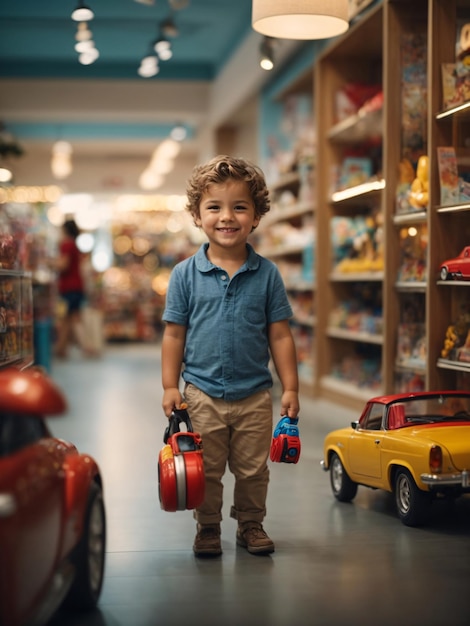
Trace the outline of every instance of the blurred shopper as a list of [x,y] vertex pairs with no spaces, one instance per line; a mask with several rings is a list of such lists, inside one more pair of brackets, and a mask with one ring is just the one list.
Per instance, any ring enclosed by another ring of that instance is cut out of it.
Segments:
[[59,256],[55,264],[58,274],[58,292],[64,306],[64,310],[59,318],[57,332],[57,340],[55,348],[55,355],[60,358],[66,358],[69,346],[75,343],[86,356],[94,356],[95,352],[90,347],[87,340],[82,319],[82,310],[85,300],[85,290],[82,272],[82,254],[75,243],[80,232],[74,220],[69,219],[62,225],[62,238],[59,245]]

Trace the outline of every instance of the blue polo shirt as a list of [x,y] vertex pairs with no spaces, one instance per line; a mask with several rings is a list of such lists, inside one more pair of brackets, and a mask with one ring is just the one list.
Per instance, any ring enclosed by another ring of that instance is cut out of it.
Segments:
[[272,387],[273,380],[268,366],[269,362],[268,325],[292,317],[292,311],[280,273],[274,263],[257,254],[251,246],[247,245],[248,256],[246,262],[230,280],[227,272],[211,263],[205,254],[209,243],[205,243],[194,255],[178,264],[173,268],[167,293],[163,320],[185,326],[187,330],[184,357],[183,380],[191,383],[212,397],[233,401],[247,397],[258,391]]

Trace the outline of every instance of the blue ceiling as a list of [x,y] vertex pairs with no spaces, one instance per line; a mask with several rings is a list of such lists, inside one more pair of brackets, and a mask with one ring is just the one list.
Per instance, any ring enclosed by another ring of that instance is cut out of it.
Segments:
[[[86,4],[95,12],[95,18],[88,23],[100,56],[93,65],[81,66],[74,48],[77,25],[71,18],[71,14],[78,4],[78,0],[0,0],[0,77],[43,78],[103,78],[149,80],[213,80],[235,49],[251,30],[251,0],[153,0],[109,0],[86,0]],[[152,79],[139,78],[137,72],[141,59],[149,53],[151,44],[159,35],[159,24],[169,17],[173,18],[180,34],[172,38],[173,58],[160,64],[160,73]]]

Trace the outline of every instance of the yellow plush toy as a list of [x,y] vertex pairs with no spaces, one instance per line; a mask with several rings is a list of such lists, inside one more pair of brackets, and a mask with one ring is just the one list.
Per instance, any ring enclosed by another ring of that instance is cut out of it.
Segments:
[[423,209],[427,207],[429,198],[429,161],[428,156],[424,155],[419,158],[417,167],[416,176],[412,183],[409,198],[409,202],[411,206],[417,209]]

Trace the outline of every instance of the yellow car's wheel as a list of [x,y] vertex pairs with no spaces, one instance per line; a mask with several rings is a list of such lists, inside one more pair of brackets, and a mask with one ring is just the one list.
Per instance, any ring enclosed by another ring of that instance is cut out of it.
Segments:
[[333,453],[330,462],[330,481],[333,493],[336,499],[342,502],[350,502],[356,496],[358,485],[350,479],[339,457],[336,453]]
[[408,526],[418,526],[423,524],[426,520],[428,516],[431,503],[431,498],[430,494],[419,489],[409,471],[403,468],[399,468],[395,476],[395,499],[398,515],[402,522]]

